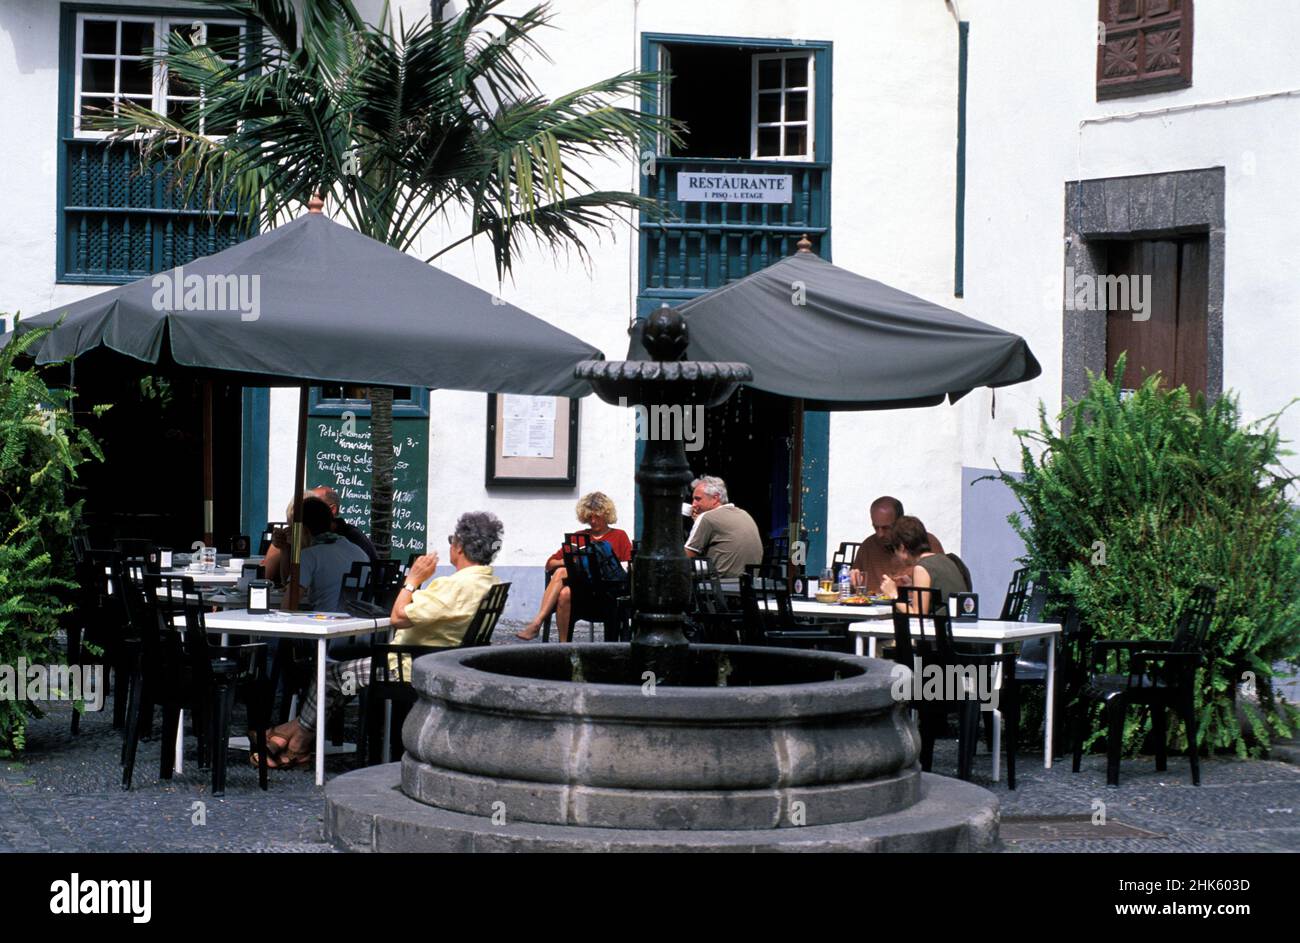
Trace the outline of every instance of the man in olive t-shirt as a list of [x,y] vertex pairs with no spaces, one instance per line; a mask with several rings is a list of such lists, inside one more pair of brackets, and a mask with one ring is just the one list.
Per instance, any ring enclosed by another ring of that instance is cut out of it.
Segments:
[[692,509],[695,523],[685,546],[689,557],[705,556],[711,560],[719,576],[735,577],[744,574],[746,565],[762,563],[763,554],[761,537],[756,524],[748,513],[728,502],[725,482],[720,478],[705,476],[693,482]]

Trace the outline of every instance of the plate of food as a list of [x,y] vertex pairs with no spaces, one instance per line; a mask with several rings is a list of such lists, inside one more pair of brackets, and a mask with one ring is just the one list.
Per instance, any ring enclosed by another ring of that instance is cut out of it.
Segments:
[[840,602],[844,605],[855,606],[872,606],[886,604],[892,601],[887,597],[878,595],[860,594],[855,594],[843,598]]

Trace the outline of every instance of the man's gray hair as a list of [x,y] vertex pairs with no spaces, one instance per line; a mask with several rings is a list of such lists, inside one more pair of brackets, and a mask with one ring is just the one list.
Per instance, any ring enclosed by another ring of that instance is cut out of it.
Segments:
[[458,520],[453,538],[460,545],[465,556],[475,563],[482,565],[490,564],[502,547],[504,525],[497,516],[489,512],[465,512]]
[[728,504],[728,495],[725,480],[715,476],[703,476],[692,481],[692,491],[703,484],[706,493],[715,497],[723,504]]

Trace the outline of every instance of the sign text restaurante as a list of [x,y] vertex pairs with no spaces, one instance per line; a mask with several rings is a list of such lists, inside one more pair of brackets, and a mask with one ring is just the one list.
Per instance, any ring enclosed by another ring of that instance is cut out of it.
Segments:
[[680,201],[784,203],[792,203],[791,190],[792,175],[787,174],[704,174],[682,171],[677,174],[677,196]]

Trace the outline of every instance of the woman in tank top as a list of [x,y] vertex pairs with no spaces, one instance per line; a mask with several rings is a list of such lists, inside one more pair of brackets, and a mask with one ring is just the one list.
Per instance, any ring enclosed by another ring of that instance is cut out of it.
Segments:
[[[938,590],[933,604],[936,610],[946,606],[948,595],[960,592],[969,592],[971,588],[964,571],[950,554],[934,554],[929,544],[925,525],[914,516],[902,516],[893,523],[891,542],[896,560],[901,564],[910,567],[910,585],[917,587],[930,587]],[[893,579],[886,576],[882,581],[882,593],[898,600],[901,595]],[[914,605],[909,605],[909,611],[918,611]]]

